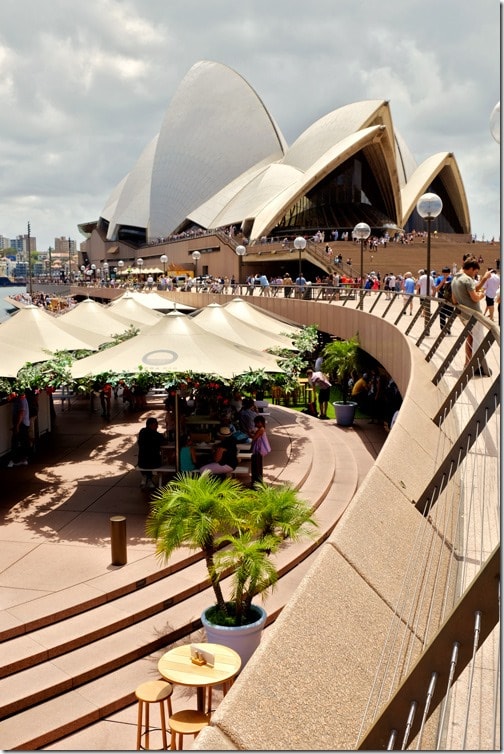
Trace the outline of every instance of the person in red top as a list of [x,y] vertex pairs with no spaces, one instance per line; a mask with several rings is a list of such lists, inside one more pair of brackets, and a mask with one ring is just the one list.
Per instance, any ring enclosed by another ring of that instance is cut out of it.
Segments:
[[109,383],[105,383],[100,390],[100,402],[102,410],[101,416],[110,421],[111,401],[112,387]]

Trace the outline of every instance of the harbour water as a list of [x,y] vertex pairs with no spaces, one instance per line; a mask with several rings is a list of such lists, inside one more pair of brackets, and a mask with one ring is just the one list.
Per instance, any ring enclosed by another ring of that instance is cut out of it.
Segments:
[[11,311],[13,308],[11,304],[6,301],[6,297],[8,296],[12,297],[20,293],[26,292],[26,286],[25,285],[21,286],[16,286],[0,287],[0,322],[6,320],[10,315]]

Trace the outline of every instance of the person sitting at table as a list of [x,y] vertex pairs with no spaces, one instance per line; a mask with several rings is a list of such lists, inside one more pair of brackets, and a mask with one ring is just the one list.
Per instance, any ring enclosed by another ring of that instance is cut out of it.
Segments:
[[220,416],[221,427],[229,427],[234,438],[238,443],[249,442],[250,438],[248,434],[244,433],[240,428],[237,420],[233,420],[231,413],[231,410],[229,410]]
[[138,467],[145,470],[141,471],[143,478],[140,488],[147,489],[155,489],[152,472],[147,470],[156,468],[162,466],[161,450],[161,446],[165,441],[163,434],[157,431],[159,421],[154,417],[149,417],[146,421],[145,427],[141,429],[138,435]]
[[252,398],[247,397],[243,399],[242,408],[238,414],[239,426],[241,431],[251,437],[253,436],[256,430],[254,420],[258,413],[254,402]]
[[197,471],[198,469],[196,452],[189,436],[185,437],[180,438],[181,445],[180,450],[180,472],[188,472]]
[[215,475],[222,476],[226,476],[232,473],[238,464],[237,455],[237,444],[229,427],[223,427],[219,428],[218,437],[218,443],[214,450],[213,461],[200,467],[201,473],[208,471]]

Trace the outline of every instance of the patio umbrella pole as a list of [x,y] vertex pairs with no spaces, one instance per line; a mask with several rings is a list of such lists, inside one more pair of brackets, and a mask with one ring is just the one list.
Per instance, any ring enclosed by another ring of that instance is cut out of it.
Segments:
[[180,469],[180,456],[179,449],[180,445],[179,426],[179,402],[180,390],[178,389],[176,390],[175,411],[175,423],[176,427],[175,436],[175,467],[177,474]]

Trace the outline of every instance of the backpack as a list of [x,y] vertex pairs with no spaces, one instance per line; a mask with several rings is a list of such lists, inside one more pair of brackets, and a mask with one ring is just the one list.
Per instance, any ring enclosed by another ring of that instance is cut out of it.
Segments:
[[451,281],[448,281],[444,284],[443,289],[443,295],[444,299],[450,303],[453,303],[452,292],[452,286]]

